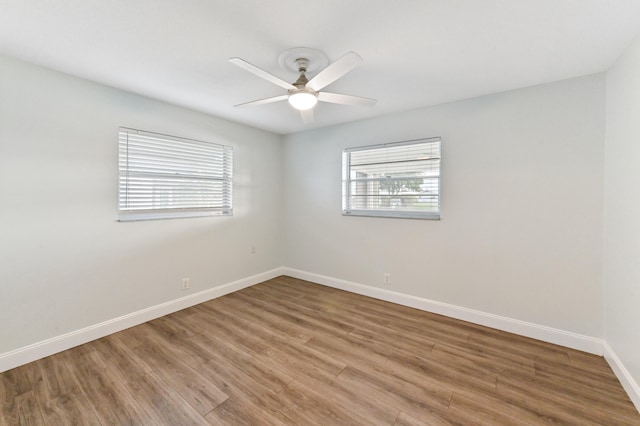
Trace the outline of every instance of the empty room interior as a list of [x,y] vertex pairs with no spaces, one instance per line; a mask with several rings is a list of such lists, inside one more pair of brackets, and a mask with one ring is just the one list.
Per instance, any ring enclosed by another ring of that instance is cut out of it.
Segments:
[[0,0],[0,425],[129,424],[356,425],[505,425],[510,424],[640,425],[640,2],[633,0],[427,0],[222,1],[154,2]]

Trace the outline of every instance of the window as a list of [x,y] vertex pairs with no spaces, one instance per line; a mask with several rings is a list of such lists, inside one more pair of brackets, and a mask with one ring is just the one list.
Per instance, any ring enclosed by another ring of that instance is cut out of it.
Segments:
[[119,135],[119,220],[123,221],[232,214],[232,148],[218,144],[125,128],[120,128]]
[[440,184],[441,142],[440,138],[424,139],[346,149],[343,154],[343,215],[351,215],[431,219],[440,219]]

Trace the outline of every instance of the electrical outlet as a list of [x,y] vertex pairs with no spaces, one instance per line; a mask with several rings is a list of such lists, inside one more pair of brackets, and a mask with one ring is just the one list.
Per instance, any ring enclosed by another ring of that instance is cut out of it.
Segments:
[[181,290],[186,290],[190,288],[190,278],[183,278],[182,281],[181,286]]
[[384,273],[384,283],[387,284],[391,284],[391,282],[390,273]]

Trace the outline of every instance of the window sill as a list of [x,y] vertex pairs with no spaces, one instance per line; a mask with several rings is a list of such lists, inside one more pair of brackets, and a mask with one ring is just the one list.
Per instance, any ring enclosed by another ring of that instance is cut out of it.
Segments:
[[118,222],[125,222],[169,219],[190,218],[216,216],[233,216],[233,210],[226,210],[224,211],[177,211],[147,212],[120,212],[118,218]]
[[411,219],[434,220],[440,220],[440,213],[424,212],[391,211],[383,211],[379,210],[375,211],[361,210],[351,210],[347,211],[343,211],[342,216],[354,216],[375,217],[392,218]]

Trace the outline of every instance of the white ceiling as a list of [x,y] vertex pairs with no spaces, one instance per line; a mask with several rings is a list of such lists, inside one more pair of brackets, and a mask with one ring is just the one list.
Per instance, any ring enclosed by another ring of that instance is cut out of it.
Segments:
[[[640,0],[229,0],[0,0],[0,53],[125,90],[192,108],[270,131],[284,134],[528,86],[607,70],[640,29]],[[359,66],[326,90],[379,99],[374,109],[319,103],[313,124],[303,124],[296,111],[283,102],[251,108],[234,108],[233,104],[284,94],[284,90],[230,64],[227,59],[236,55],[290,82],[297,76],[278,67],[277,56],[285,50],[302,46],[316,48],[333,60],[352,49],[365,59]]]

